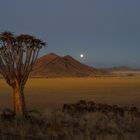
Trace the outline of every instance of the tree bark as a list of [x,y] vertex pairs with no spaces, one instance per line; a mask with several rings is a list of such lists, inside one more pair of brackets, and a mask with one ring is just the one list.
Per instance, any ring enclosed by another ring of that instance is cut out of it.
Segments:
[[24,87],[21,86],[17,80],[16,83],[13,89],[14,91],[14,96],[13,94],[14,98],[14,112],[16,117],[24,117],[26,114],[26,108],[25,101],[24,92],[23,94]]

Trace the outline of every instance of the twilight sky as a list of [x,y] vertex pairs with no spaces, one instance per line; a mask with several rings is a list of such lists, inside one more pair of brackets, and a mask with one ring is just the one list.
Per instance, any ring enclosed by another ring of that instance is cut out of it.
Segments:
[[[25,33],[34,35],[49,43],[47,48],[41,51],[40,55],[43,55],[47,53],[53,52],[59,55],[70,55],[84,63],[94,64],[94,66],[103,67],[118,65],[126,65],[136,67],[140,67],[140,0],[0,0],[0,32],[7,30],[15,33],[16,34]],[[85,59],[80,59],[79,56],[81,52],[85,55]]]

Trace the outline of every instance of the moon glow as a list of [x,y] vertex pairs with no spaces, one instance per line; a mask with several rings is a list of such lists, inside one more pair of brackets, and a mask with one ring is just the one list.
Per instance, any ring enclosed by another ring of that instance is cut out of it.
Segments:
[[84,56],[84,54],[80,54],[80,58],[83,58]]

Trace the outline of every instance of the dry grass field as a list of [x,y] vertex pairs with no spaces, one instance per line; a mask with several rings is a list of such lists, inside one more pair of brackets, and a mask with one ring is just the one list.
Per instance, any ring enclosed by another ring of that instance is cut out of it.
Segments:
[[[26,85],[25,90],[26,99],[28,108],[32,109],[38,109],[42,111],[44,111],[52,109],[61,107],[64,103],[71,103],[76,102],[82,99],[87,100],[92,100],[96,102],[107,103],[112,104],[129,105],[134,104],[135,106],[140,107],[140,76],[131,76],[125,77],[127,76],[123,77],[105,77],[83,78],[54,78],[42,79],[44,78],[29,79]],[[7,85],[3,79],[0,79],[0,109],[4,108],[8,108],[13,105],[12,104],[12,89]]]
[[[72,140],[70,139],[77,140],[140,140],[140,114],[135,107],[132,109],[131,103],[140,108],[140,76],[116,76],[114,77],[105,77],[83,78],[53,78],[43,79],[39,78],[29,79],[25,89],[25,93],[26,97],[27,105],[29,109],[38,109],[34,111],[29,111],[26,119],[21,120],[17,120],[10,117],[4,116],[3,111],[1,111],[0,120],[0,139],[5,140]],[[4,80],[0,78],[0,109],[4,108],[8,108],[12,106],[12,89],[8,87]],[[111,104],[131,106],[128,110],[126,107],[122,108],[118,106],[111,106]],[[88,104],[92,102],[87,102],[83,101],[83,100],[90,101],[94,101],[99,104]],[[65,109],[61,110],[62,106],[65,102]],[[59,107],[61,109],[54,110]],[[44,113],[36,111],[39,110]],[[79,103],[76,103],[81,100]]]

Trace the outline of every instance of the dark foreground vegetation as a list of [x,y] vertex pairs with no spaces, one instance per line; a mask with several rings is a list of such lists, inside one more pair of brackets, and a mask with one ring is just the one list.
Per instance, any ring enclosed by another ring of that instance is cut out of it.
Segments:
[[122,107],[115,105],[111,105],[91,102],[81,101],[74,104],[64,104],[62,109],[53,111],[53,112],[40,113],[37,111],[29,111],[24,119],[19,118],[15,119],[13,112],[7,109],[1,111],[0,124],[0,140],[140,140],[140,113],[137,108],[133,106],[127,107]]

